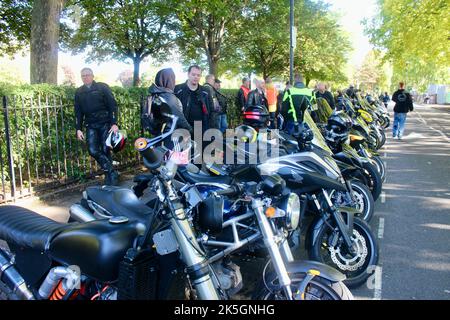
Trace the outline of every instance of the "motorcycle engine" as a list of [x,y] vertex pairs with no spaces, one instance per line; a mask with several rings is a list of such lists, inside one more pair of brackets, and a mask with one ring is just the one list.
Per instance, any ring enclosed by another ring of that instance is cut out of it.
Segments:
[[217,277],[219,281],[221,289],[227,292],[228,296],[233,296],[241,290],[243,286],[242,275],[240,271],[240,267],[229,260],[222,260],[212,264],[212,266]]

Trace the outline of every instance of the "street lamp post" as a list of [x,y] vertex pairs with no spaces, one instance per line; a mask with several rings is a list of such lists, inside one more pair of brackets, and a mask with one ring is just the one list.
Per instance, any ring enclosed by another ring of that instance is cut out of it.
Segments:
[[294,20],[294,0],[290,0],[290,83],[293,84],[294,72],[294,57],[295,39]]

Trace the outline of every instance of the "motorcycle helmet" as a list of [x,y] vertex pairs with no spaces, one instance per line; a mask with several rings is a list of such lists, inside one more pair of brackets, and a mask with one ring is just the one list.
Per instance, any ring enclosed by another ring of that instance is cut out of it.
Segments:
[[338,144],[343,142],[346,141],[349,135],[349,133],[348,131],[342,132],[339,131],[337,127],[338,126],[332,126],[329,130],[328,127],[325,131],[324,138],[329,142],[334,144]]
[[105,142],[106,146],[110,148],[112,151],[116,153],[124,149],[126,143],[127,137],[125,131],[121,130],[119,130],[116,134],[113,130],[109,133]]
[[332,114],[328,120],[326,128],[325,139],[331,142],[337,143],[345,141],[348,137],[349,131],[353,124],[352,119],[345,113],[341,111]]
[[250,126],[254,128],[266,128],[270,119],[270,116],[268,111],[266,107],[261,105],[257,105],[255,106],[249,106],[245,108],[242,116],[244,124]]
[[349,116],[344,112],[340,111],[338,112],[334,112],[329,118],[327,124],[327,129],[331,129],[331,127],[335,127],[339,131],[347,131],[352,127],[353,123],[353,122],[350,116]]

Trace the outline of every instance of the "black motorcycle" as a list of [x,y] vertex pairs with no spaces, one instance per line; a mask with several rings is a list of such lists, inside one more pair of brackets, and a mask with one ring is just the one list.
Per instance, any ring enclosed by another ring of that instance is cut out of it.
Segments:
[[[262,274],[261,285],[254,290],[254,299],[348,299],[352,296],[342,282],[345,276],[325,265],[307,261],[294,261],[285,237],[286,229],[296,229],[300,209],[291,205],[293,195],[286,191],[284,179],[273,175],[257,183],[249,183],[209,189],[207,194],[199,194],[206,192],[202,186],[185,184],[172,180],[174,187],[173,194],[177,195],[182,202],[195,231],[197,242],[206,264],[210,266],[213,271],[221,297],[231,297],[241,289],[245,279],[242,275],[239,266],[233,262],[232,255],[238,252],[248,252],[251,246],[264,247],[269,254],[268,266]],[[123,215],[136,220],[142,220],[148,214],[162,203],[167,203],[166,194],[154,186],[155,176],[152,173],[136,177],[140,183],[145,183],[156,197],[145,205],[130,190],[117,187],[89,187],[84,194],[84,203],[72,206],[71,213],[73,218],[80,221],[86,221]],[[231,214],[222,197],[241,195],[240,210]],[[274,212],[273,217],[267,214],[268,210]],[[138,146],[141,150],[147,146]],[[150,167],[144,156],[144,162]]]

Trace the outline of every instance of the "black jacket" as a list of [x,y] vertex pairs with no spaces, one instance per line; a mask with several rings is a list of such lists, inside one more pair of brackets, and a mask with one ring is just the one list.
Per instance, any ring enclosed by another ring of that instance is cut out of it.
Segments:
[[[236,106],[238,106],[240,110],[243,110],[245,108],[247,99],[245,94],[244,91],[243,86],[241,86],[236,97],[236,102],[235,100]],[[251,90],[249,89],[248,89],[249,91]]]
[[150,100],[151,104],[151,112],[153,116],[151,119],[146,116],[149,110],[144,110],[143,118],[143,125],[144,129],[149,130],[151,133],[156,135],[169,130],[171,126],[171,119],[163,115],[164,113],[174,115],[178,117],[176,129],[180,128],[185,129],[192,133],[193,129],[184,116],[182,106],[180,101],[171,90],[156,86],[154,83],[149,89]]
[[413,103],[411,95],[403,89],[399,89],[393,94],[392,99],[395,103],[394,112],[399,113],[408,113],[409,111],[413,111]]
[[[203,86],[199,85],[197,90],[195,91],[198,99],[202,103],[203,121],[203,130],[214,127],[212,114],[213,108],[213,100],[207,89],[206,90]],[[183,108],[183,112],[188,122],[190,118],[191,110],[192,106],[189,100],[190,95],[190,91],[191,91],[186,82],[175,86],[174,92],[177,98],[181,101]],[[192,126],[195,124],[190,122],[188,123]]]
[[100,126],[108,123],[112,125],[117,123],[117,104],[111,91],[111,90],[107,84],[93,81],[93,82],[90,88],[84,85],[78,88],[75,93],[75,103],[76,129],[81,131],[84,121],[86,126],[86,127],[95,126]]
[[219,103],[221,107],[221,114],[225,114],[227,113],[228,105],[228,98],[220,92],[216,90],[215,93],[216,91],[217,98]]
[[222,113],[221,105],[220,105],[218,97],[217,90],[212,86],[208,83],[205,83],[203,87],[207,90],[209,94],[212,98],[213,102],[212,108],[212,112],[218,113]]
[[327,91],[323,92],[325,93],[321,93],[318,91],[316,92],[315,93],[315,97],[318,98],[322,98],[326,100],[332,109],[335,109],[335,105],[334,98],[331,92]]
[[246,103],[246,107],[249,106],[265,106],[268,110],[268,102],[264,94],[264,93],[259,92],[258,88],[253,90],[248,93],[248,98]]

